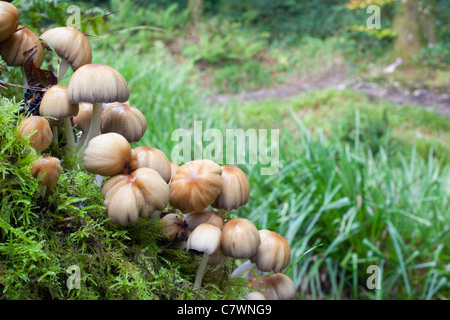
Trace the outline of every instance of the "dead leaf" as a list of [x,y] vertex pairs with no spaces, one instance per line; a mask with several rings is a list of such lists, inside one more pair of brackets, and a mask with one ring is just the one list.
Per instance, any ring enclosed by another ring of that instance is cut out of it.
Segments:
[[41,69],[35,66],[34,62],[37,52],[37,46],[33,46],[35,47],[31,48],[24,52],[24,62],[22,66],[28,85],[33,86],[40,84],[46,87],[52,86],[57,84],[57,79],[55,75],[50,71]]

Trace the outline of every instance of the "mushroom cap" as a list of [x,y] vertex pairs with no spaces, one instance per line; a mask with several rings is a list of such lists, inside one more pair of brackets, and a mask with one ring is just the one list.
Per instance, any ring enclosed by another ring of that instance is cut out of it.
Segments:
[[210,223],[215,225],[221,228],[223,226],[224,220],[223,222],[223,217],[218,213],[211,209],[207,208],[200,212],[192,212],[188,213],[183,216],[183,220],[186,222],[188,230],[193,231],[199,224],[204,223]]
[[49,116],[57,119],[61,119],[74,116],[78,114],[79,109],[78,104],[69,104],[67,93],[67,86],[59,84],[51,86],[45,93],[40,104],[39,112],[41,116]]
[[111,67],[103,64],[85,64],[77,69],[73,74],[69,82],[68,91],[69,103],[75,103],[88,102],[93,104],[100,103],[123,102],[128,100],[129,96],[129,91],[128,84],[120,73]]
[[221,230],[218,226],[208,223],[203,223],[199,225],[191,232],[187,241],[187,245],[186,249],[193,252],[200,253],[207,253],[211,255],[216,252],[219,248],[221,236]]
[[40,184],[51,188],[55,187],[59,179],[62,172],[62,168],[60,164],[60,160],[54,157],[43,157],[38,159],[33,162],[30,170],[33,177],[37,179],[42,178]]
[[108,133],[97,136],[90,140],[88,145],[84,153],[83,162],[85,169],[89,172],[105,176],[111,176],[122,173],[125,174],[134,170],[136,166],[136,156],[127,140],[119,134],[115,133]]
[[266,298],[261,292],[257,291],[251,291],[249,292],[243,296],[243,299],[246,300],[267,300]]
[[187,226],[185,222],[181,216],[175,213],[168,213],[161,218],[163,232],[169,241],[178,240],[186,240],[188,236],[188,231]]
[[178,170],[179,166],[173,162],[170,161],[171,171],[171,177],[170,181],[171,180],[173,176],[176,172]]
[[33,61],[35,66],[40,67],[44,60],[44,55],[43,48],[37,36],[31,31],[27,28],[19,25],[14,33],[5,41],[0,43],[0,54],[5,61],[7,65],[12,66],[22,66],[24,62],[24,52],[36,46],[37,47],[37,51],[35,59]]
[[157,171],[166,182],[169,183],[171,176],[171,170],[170,163],[166,155],[160,150],[156,148],[147,146],[142,146],[134,149],[136,156],[137,161],[136,168],[140,168],[144,167],[151,168]]
[[232,218],[223,225],[221,237],[221,248],[224,255],[236,259],[248,259],[256,253],[261,242],[259,233],[256,227],[250,220],[243,218]]
[[169,190],[167,184],[155,170],[148,168],[141,168],[134,171],[130,175],[122,174],[116,175],[107,180],[103,186],[102,193],[108,216],[114,223],[118,223],[122,225],[126,225],[130,223],[136,223],[139,217],[148,219],[155,210],[162,210],[167,206],[169,197]]
[[289,277],[284,274],[280,273],[276,273],[272,274],[266,275],[261,275],[251,283],[251,287],[257,289],[265,296],[267,300],[291,300],[295,298],[296,290],[295,286],[293,282]]
[[101,128],[101,133],[115,132],[120,134],[126,138],[130,142],[138,142],[146,132],[147,128],[147,122],[145,117],[140,110],[126,103],[115,102],[115,103],[108,104],[102,113]]
[[0,42],[7,40],[16,30],[18,26],[19,22],[19,15],[18,11],[16,7],[10,3],[1,0],[0,5]]
[[20,135],[21,138],[25,138],[33,132],[37,131],[29,137],[29,142],[30,146],[34,148],[38,153],[44,150],[52,143],[53,134],[49,124],[48,120],[40,116],[30,116],[22,121],[19,127]]
[[57,54],[68,62],[74,71],[83,65],[92,63],[92,50],[88,38],[78,29],[71,27],[57,27],[48,30],[41,35],[41,37],[46,43],[51,45]]
[[93,106],[91,103],[80,103],[78,107],[78,111],[77,115],[73,117],[73,121],[77,128],[83,132],[88,132],[91,122]]
[[223,183],[222,192],[218,196],[216,200],[212,205],[213,207],[218,209],[229,210],[236,209],[248,203],[250,192],[250,187],[248,179],[246,175],[240,168],[233,166],[222,166],[223,171],[222,173]]
[[185,213],[195,211],[203,211],[209,205],[213,203],[222,189],[223,180],[221,175],[223,169],[213,161],[205,159],[206,160],[193,160],[179,167],[177,171],[172,178],[170,185],[170,203],[176,208]]
[[256,266],[260,271],[267,272],[272,270],[276,273],[286,268],[290,260],[290,247],[284,237],[273,231],[269,230],[259,230],[260,240],[261,238],[261,243],[258,248],[256,254],[250,257],[250,261],[256,264]]

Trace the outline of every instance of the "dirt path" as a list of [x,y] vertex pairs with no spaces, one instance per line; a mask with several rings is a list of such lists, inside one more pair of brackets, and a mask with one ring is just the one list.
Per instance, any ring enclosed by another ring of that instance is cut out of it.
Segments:
[[223,94],[212,96],[207,98],[208,102],[217,103],[222,104],[232,100],[243,101],[259,101],[267,99],[286,99],[307,91],[319,89],[332,88],[341,89],[352,88],[364,92],[372,99],[385,99],[394,103],[402,105],[406,104],[419,106],[434,110],[439,114],[450,117],[450,102],[449,95],[445,93],[436,93],[430,90],[423,89],[419,89],[412,91],[398,87],[394,88],[386,88],[377,83],[364,81],[363,79],[349,79],[346,72],[340,71],[307,81],[297,81],[268,88],[264,88],[232,94]]

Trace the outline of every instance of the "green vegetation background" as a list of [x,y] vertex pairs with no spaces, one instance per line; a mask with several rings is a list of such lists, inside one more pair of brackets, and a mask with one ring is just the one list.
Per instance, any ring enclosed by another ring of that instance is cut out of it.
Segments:
[[[251,183],[251,202],[233,214],[251,219],[258,227],[278,231],[291,244],[292,258],[287,271],[297,286],[299,299],[444,299],[449,297],[450,232],[449,119],[420,106],[399,105],[383,100],[372,100],[355,89],[318,88],[287,99],[270,99],[262,101],[211,103],[204,97],[221,93],[231,93],[282,83],[291,79],[320,76],[335,68],[357,76],[366,75],[371,68],[394,61],[391,49],[394,36],[390,30],[390,18],[383,20],[385,33],[374,33],[359,28],[367,19],[365,10],[349,10],[344,1],[208,1],[200,25],[193,27],[184,1],[112,1],[89,2],[15,1],[21,14],[21,24],[30,26],[38,34],[55,25],[65,25],[70,13],[65,9],[72,4],[80,5],[83,20],[82,29],[89,34],[95,62],[108,64],[122,73],[130,86],[130,102],[147,116],[148,131],[138,144],[155,146],[169,155],[176,142],[171,140],[172,131],[179,128],[191,129],[195,120],[202,120],[203,129],[252,128],[280,129],[280,171],[272,176],[260,176],[261,165],[242,165]],[[37,182],[30,177],[29,166],[37,156],[31,148],[23,146],[14,130],[20,120],[16,115],[22,96],[21,89],[9,88],[1,100],[0,121],[1,158],[0,265],[0,298],[5,299],[237,299],[247,290],[244,283],[229,283],[211,275],[205,279],[205,288],[199,291],[192,290],[193,271],[197,261],[184,251],[172,248],[160,240],[160,225],[152,220],[142,220],[136,226],[123,228],[111,224],[106,218],[99,188],[93,184],[93,177],[82,170],[67,170],[56,189],[49,191],[45,199],[37,199]],[[440,45],[425,49],[395,75],[368,79],[391,85],[396,82],[411,89],[426,88],[442,93],[449,89],[449,26],[445,23],[449,8],[437,0],[437,17]],[[367,290],[368,265],[379,265],[382,271],[381,290]],[[82,290],[67,290],[68,266],[80,265]],[[1,75],[11,82],[21,83],[20,70],[10,68]],[[55,69],[55,61],[50,59],[45,66]],[[110,16],[100,16],[121,8]]]

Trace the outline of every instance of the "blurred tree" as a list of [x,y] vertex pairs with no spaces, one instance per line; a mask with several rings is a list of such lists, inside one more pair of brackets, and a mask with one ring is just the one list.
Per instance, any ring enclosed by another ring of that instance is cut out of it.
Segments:
[[190,14],[195,27],[197,27],[204,9],[204,0],[189,0],[188,3],[188,10]]

